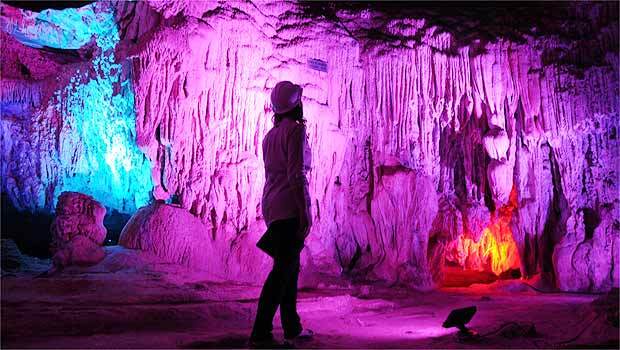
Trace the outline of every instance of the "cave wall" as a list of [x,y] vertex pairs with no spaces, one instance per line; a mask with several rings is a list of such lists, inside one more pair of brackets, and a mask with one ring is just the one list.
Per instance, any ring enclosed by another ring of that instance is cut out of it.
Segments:
[[[520,24],[528,31],[506,34],[505,27],[518,28],[516,21],[470,24],[431,11],[419,16],[400,9],[392,13],[372,8],[341,8],[319,4],[309,7],[291,2],[197,2],[151,1],[107,3],[114,11],[120,39],[115,47],[115,62],[121,62],[134,94],[135,142],[148,161],[153,198],[179,205],[205,224],[204,239],[218,242],[217,258],[209,259],[227,278],[255,281],[257,266],[266,266],[264,259],[252,253],[256,239],[264,229],[259,206],[263,182],[261,140],[272,124],[268,97],[270,89],[280,80],[289,80],[304,86],[304,106],[314,165],[309,177],[314,223],[304,256],[305,271],[340,273],[359,278],[379,278],[426,288],[442,279],[441,267],[445,259],[466,259],[453,243],[461,236],[479,239],[484,229],[496,220],[509,230],[518,248],[520,272],[527,277],[540,273],[551,284],[565,290],[603,290],[618,285],[618,241],[620,226],[618,195],[618,5],[607,3],[562,5],[535,23]],[[36,136],[49,143],[51,126],[10,137],[30,141]],[[133,187],[129,183],[124,193],[144,196],[150,184]],[[13,200],[34,203],[17,188]],[[42,184],[56,183],[33,175]],[[145,178],[131,170],[128,177]],[[52,146],[39,154],[57,151]],[[15,160],[15,151],[6,157]]]
[[2,109],[2,191],[17,210],[32,212],[52,212],[59,196],[64,191],[79,191],[93,196],[111,210],[130,213],[149,202],[152,185],[149,162],[135,144],[135,125],[134,94],[131,85],[131,69],[122,58],[115,58],[115,48],[120,39],[114,15],[114,7],[104,3],[94,4],[78,9],[46,10],[39,13],[20,10],[7,5],[2,5]]

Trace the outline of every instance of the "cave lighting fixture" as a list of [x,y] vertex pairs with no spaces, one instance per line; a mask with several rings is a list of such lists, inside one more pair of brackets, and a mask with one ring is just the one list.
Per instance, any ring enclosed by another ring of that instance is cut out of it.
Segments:
[[465,326],[468,322],[470,322],[477,310],[476,306],[472,306],[464,308],[456,309],[451,311],[447,318],[444,322],[442,326],[445,328],[450,328],[455,327],[459,329],[459,331],[457,334],[457,340],[460,342],[465,342],[472,341],[476,340],[480,338],[479,334],[475,331],[470,329]]

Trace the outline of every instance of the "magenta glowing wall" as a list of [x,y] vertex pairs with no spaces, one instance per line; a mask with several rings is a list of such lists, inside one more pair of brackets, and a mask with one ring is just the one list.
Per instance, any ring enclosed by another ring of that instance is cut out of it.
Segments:
[[[148,164],[153,198],[175,203],[192,216],[213,251],[212,264],[224,264],[224,278],[246,279],[269,263],[252,249],[264,227],[259,206],[263,182],[261,140],[272,124],[268,97],[270,89],[280,80],[290,80],[304,86],[304,105],[314,165],[310,177],[314,224],[303,258],[307,277],[325,272],[363,275],[425,287],[441,282],[446,259],[473,269],[488,269],[491,257],[463,248],[463,242],[479,242],[486,229],[497,223],[513,242],[519,258],[509,261],[528,277],[539,273],[564,290],[597,290],[618,286],[618,170],[620,163],[618,133],[618,23],[613,4],[574,5],[567,10],[598,33],[586,39],[528,33],[517,40],[499,36],[491,40],[483,36],[467,41],[434,25],[434,19],[391,17],[371,9],[359,12],[337,11],[338,21],[310,16],[294,3],[229,3],[160,1],[117,4],[114,17],[120,31],[114,62],[121,62],[134,95],[135,135],[127,131],[148,161],[124,170],[136,185],[128,185],[127,195],[144,198],[151,185],[142,181]],[[598,53],[597,64],[587,64],[588,52]],[[133,157],[140,158],[133,145],[125,145]],[[377,31],[386,35],[377,39],[368,35]]]

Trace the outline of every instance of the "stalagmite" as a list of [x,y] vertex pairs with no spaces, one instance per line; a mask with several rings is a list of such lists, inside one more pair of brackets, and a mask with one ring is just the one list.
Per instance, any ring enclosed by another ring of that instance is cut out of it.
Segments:
[[52,248],[54,267],[61,268],[71,265],[84,265],[95,264],[102,260],[104,256],[103,244],[106,234],[106,230],[102,223],[106,211],[104,207],[92,198],[83,194],[74,192],[63,192],[59,198],[56,210],[56,217],[51,227],[53,239]]

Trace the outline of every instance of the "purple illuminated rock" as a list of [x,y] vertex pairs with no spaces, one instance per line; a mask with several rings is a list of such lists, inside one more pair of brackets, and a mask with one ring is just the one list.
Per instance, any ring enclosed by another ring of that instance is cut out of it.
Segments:
[[[253,245],[265,229],[259,204],[264,180],[261,140],[272,125],[268,92],[279,80],[291,80],[304,86],[304,108],[314,167],[309,176],[314,224],[304,252],[305,263],[313,270],[357,277],[368,276],[426,287],[430,276],[439,281],[445,260],[460,261],[444,249],[460,237],[476,240],[514,192],[518,200],[509,224],[520,255],[522,276],[542,274],[545,281],[564,290],[605,290],[618,285],[617,250],[620,216],[618,171],[620,167],[618,55],[618,8],[616,3],[556,4],[527,11],[557,11],[553,16],[541,16],[527,29],[480,21],[470,23],[452,12],[438,15],[419,7],[417,18],[400,9],[397,13],[382,12],[371,4],[361,10],[352,5],[333,4],[336,19],[317,16],[295,2],[219,2],[166,0],[118,3],[116,14],[121,39],[115,55],[130,69],[135,97],[135,141],[151,163],[154,198],[179,202],[178,207],[155,206],[140,210],[126,239],[133,247],[153,251],[176,263],[209,265],[214,276],[258,282],[270,266]],[[39,56],[10,43],[10,55],[3,55],[3,73],[12,80],[2,80],[3,101],[17,113],[2,122],[2,187],[19,209],[32,209],[53,202],[47,184],[59,183],[61,165],[54,155],[57,135],[75,136],[61,112],[41,113],[31,121],[32,109],[51,109],[45,91],[58,88],[55,82],[34,83],[19,66],[23,64],[37,82],[58,68],[45,68]],[[67,148],[68,159],[82,147],[77,137]]]
[[[437,214],[438,209],[437,205],[438,201],[431,178],[421,173],[397,165],[388,172],[385,168],[381,170],[371,205],[371,215],[373,219],[373,235],[368,237],[371,252],[365,251],[364,255],[370,253],[374,257],[365,263],[373,265],[373,273],[379,276],[382,280],[396,281],[420,288],[427,288],[432,286],[432,279],[430,273],[431,266],[427,262],[428,235],[433,219]],[[364,236],[355,238],[355,242],[364,242]]]
[[141,209],[133,216],[122,230],[119,240],[119,244],[127,248],[136,249],[153,253],[164,261],[197,268],[205,272],[207,278],[236,280],[257,282],[259,276],[270,268],[270,258],[253,246],[259,237],[248,237],[241,231],[234,240],[226,241],[217,238],[223,233],[217,231],[217,227],[204,223],[185,209],[173,205],[157,202]]
[[209,266],[209,252],[213,251],[212,241],[209,237],[211,231],[209,226],[202,223],[184,209],[162,203],[155,204],[142,208],[130,219],[123,229],[119,238],[119,244],[125,247],[151,252],[168,262],[173,262],[188,266]]
[[[611,245],[603,245],[592,273],[577,268],[555,273],[554,249],[566,244],[567,220],[584,207],[610,207],[612,220],[620,220],[617,200],[612,197],[618,193],[618,95],[617,20],[612,5],[575,6],[567,11],[591,23],[601,35],[595,40],[573,41],[574,46],[588,47],[580,57],[551,55],[555,48],[571,45],[566,38],[526,32],[518,43],[504,37],[487,43],[474,31],[462,47],[455,36],[438,30],[424,21],[392,16],[373,10],[362,15],[344,10],[337,12],[340,22],[308,16],[292,2],[267,4],[158,1],[147,3],[151,10],[142,19],[131,4],[126,6],[126,23],[142,21],[151,29],[130,32],[139,42],[132,47],[137,114],[137,143],[153,163],[154,196],[159,199],[177,198],[181,206],[215,229],[214,240],[249,245],[248,237],[257,237],[264,228],[260,215],[260,198],[263,182],[261,140],[271,126],[268,93],[278,80],[291,80],[304,86],[304,109],[314,165],[310,178],[314,223],[307,245],[313,263],[324,271],[371,276],[398,281],[404,266],[417,273],[416,283],[426,284],[430,262],[443,258],[440,247],[464,234],[475,240],[515,189],[519,201],[511,222],[525,277],[541,273],[563,289],[570,288],[560,280],[603,274],[614,259]],[[378,170],[396,165],[415,171],[423,183],[406,178],[394,184]],[[318,71],[307,64],[316,60],[326,61],[327,72]],[[368,39],[370,30],[389,33],[383,40]],[[617,240],[617,229],[605,232],[608,240]],[[564,64],[582,62],[577,71],[568,70]],[[153,22],[151,11],[161,14],[161,22]],[[592,58],[587,52],[607,52]],[[225,248],[227,256],[236,256],[230,248]]]
[[102,246],[106,236],[106,228],[102,225],[106,210],[102,205],[91,197],[77,192],[64,192],[60,195],[56,208],[56,216],[51,226],[53,262],[56,267],[62,267],[70,265],[88,265],[95,264],[102,260],[105,254]]
[[620,260],[619,247],[620,249],[619,226],[618,221],[613,219],[613,213],[604,208],[598,213],[590,209],[578,211],[575,216],[570,218],[567,223],[567,233],[554,249],[553,256],[554,273],[558,288],[562,290],[590,292],[610,289],[618,285]]

